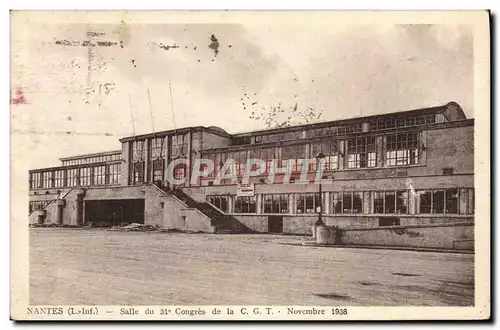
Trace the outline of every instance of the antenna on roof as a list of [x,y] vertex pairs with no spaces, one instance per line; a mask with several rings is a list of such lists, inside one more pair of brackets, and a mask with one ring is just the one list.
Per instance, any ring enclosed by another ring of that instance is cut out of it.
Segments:
[[174,106],[172,90],[171,84],[169,81],[169,88],[170,94],[171,106],[173,119],[174,129],[176,129],[176,128],[175,111]]
[[130,93],[128,94],[129,98],[129,103],[131,118],[133,133],[133,137],[135,137],[135,127],[133,114],[133,110],[131,98],[131,94]]
[[153,114],[153,110],[151,102],[151,98],[149,88],[147,90],[148,94],[148,98],[149,102],[150,113],[152,128],[153,135],[155,134],[154,121]]

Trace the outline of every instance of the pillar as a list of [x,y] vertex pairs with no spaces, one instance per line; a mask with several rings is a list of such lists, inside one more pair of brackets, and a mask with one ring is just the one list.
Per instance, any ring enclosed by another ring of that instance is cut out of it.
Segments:
[[57,199],[59,200],[56,200],[57,211],[56,216],[56,222],[58,225],[62,225],[63,223],[63,210],[65,203],[66,202],[62,199]]

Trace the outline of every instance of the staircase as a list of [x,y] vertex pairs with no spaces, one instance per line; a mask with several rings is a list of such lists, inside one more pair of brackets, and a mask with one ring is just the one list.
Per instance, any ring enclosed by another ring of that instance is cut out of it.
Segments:
[[254,232],[232,216],[224,214],[206,202],[197,202],[183,191],[179,189],[178,190],[170,191],[164,190],[169,194],[173,195],[186,204],[189,208],[193,208],[197,209],[205,215],[211,219],[211,225],[215,227],[215,233],[250,233]]

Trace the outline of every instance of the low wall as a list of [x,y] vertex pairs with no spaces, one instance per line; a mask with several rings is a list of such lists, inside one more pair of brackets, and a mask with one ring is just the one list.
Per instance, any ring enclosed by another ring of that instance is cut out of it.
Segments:
[[411,247],[426,248],[456,249],[461,250],[474,250],[474,224],[470,223],[456,223],[452,224],[434,224],[420,225],[394,226],[371,228],[341,229],[339,245],[378,246]]
[[211,220],[199,211],[200,210],[189,208],[180,209],[180,214],[182,218],[183,226],[182,228],[176,228],[178,229],[190,231],[199,232],[214,233],[215,229],[211,225]]

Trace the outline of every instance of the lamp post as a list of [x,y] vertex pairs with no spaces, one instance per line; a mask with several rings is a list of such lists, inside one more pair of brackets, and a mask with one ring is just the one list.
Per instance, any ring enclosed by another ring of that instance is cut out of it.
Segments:
[[[322,219],[323,208],[322,197],[322,174],[320,179],[319,186],[319,210],[318,219],[316,223],[315,222],[315,226],[324,225],[324,223]],[[322,163],[325,157],[325,155],[321,152],[316,156],[317,162],[317,170],[320,170],[320,166],[322,166]]]

